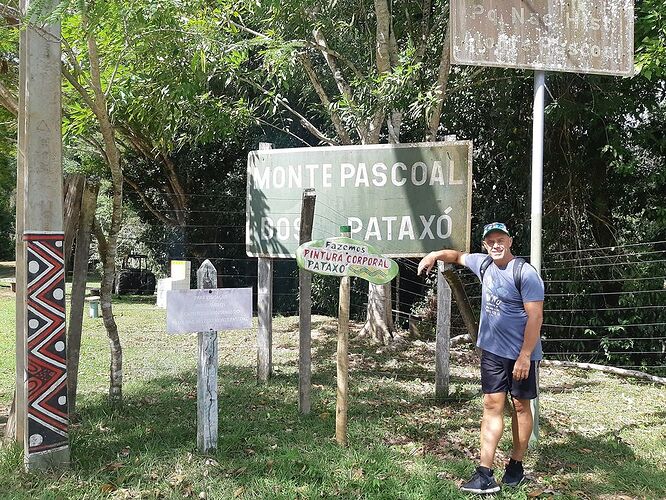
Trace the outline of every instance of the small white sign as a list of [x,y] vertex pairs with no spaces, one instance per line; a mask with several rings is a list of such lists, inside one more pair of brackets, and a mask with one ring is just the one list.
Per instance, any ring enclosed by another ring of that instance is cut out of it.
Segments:
[[219,288],[217,289],[174,290],[167,291],[167,333],[183,333],[209,331],[216,331],[251,328],[252,324],[252,288]]

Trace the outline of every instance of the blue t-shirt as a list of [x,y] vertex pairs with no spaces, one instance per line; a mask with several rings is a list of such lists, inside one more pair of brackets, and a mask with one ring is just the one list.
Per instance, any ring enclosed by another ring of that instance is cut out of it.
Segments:
[[[522,269],[521,292],[516,288],[513,273],[514,259],[512,259],[503,270],[493,262],[486,269],[482,285],[482,296],[480,320],[477,345],[481,349],[502,357],[513,359],[517,359],[523,344],[527,316],[523,302],[544,301],[544,284],[537,272],[531,265],[525,264]],[[475,253],[464,255],[465,265],[480,278],[480,266],[488,254]],[[541,360],[543,356],[540,337],[531,355],[531,360]]]

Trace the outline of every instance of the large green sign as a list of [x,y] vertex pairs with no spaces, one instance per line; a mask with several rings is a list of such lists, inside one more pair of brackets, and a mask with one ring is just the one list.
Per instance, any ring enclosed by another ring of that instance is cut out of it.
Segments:
[[350,225],[352,238],[370,243],[382,249],[384,255],[391,257],[419,257],[430,251],[446,247],[468,252],[470,244],[472,141],[430,143],[303,148],[251,151],[248,158],[246,250],[249,256],[274,257],[294,257],[299,240],[301,202],[303,189],[314,188],[317,194],[312,239],[325,239],[339,235],[339,225]]

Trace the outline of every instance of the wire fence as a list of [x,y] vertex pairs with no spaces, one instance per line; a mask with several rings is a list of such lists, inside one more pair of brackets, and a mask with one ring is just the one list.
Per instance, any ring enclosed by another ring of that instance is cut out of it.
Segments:
[[[542,335],[544,356],[549,359],[596,363],[641,370],[654,374],[666,374],[666,241],[626,242],[613,246],[545,251],[543,255],[542,275],[546,289]],[[209,259],[218,269],[218,285],[228,287],[257,287],[257,258],[246,256],[244,197],[224,197],[193,193],[188,195],[197,200],[196,207],[187,211],[188,223],[176,229],[165,227],[145,232],[126,230],[119,236],[119,245],[129,248],[139,247],[154,257],[156,262],[166,263],[172,258],[191,260],[193,274],[204,259]],[[400,266],[400,275],[392,284],[393,319],[398,327],[407,328],[410,317],[426,323],[435,317],[436,298],[433,275],[426,278],[417,276],[418,258],[394,258]],[[298,314],[298,269],[293,259],[275,259],[274,268],[273,311],[282,315]],[[313,231],[319,238],[339,236],[338,227],[348,223],[348,218],[336,208],[337,203],[318,191],[316,204],[325,209],[322,214],[316,212]],[[337,278],[314,276],[312,292],[314,312],[335,315],[337,310]],[[456,273],[477,316],[481,305],[481,287],[478,279],[468,268],[456,268]],[[367,307],[367,282],[355,279],[352,289],[351,315],[357,320],[364,319]],[[452,334],[466,334],[467,329],[455,304],[452,309]],[[395,253],[395,242],[384,241],[376,245],[386,254]]]

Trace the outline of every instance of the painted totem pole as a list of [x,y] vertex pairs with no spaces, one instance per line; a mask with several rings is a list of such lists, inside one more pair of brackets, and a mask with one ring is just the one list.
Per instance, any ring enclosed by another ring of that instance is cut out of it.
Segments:
[[19,138],[17,174],[17,314],[17,358],[16,437],[23,444],[26,469],[30,470],[62,466],[69,463],[65,309],[65,285],[63,247],[63,202],[61,122],[60,27],[58,23],[43,25],[33,15],[34,23],[28,17],[30,0],[21,0],[21,10],[25,25],[20,38]]

